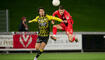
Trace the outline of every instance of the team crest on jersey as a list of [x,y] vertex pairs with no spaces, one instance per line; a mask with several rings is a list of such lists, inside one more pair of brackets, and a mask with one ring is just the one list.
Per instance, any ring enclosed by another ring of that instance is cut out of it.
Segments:
[[69,19],[68,15],[67,18],[68,19]]
[[46,20],[48,19],[43,19]]

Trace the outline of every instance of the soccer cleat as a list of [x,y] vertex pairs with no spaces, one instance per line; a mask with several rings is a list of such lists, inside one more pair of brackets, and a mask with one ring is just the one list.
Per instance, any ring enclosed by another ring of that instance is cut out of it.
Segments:
[[77,44],[78,40],[77,38],[74,40],[69,40],[69,42],[72,42],[70,43],[75,42],[76,42]]
[[34,60],[37,60],[36,56],[35,58],[34,56]]
[[76,44],[78,41],[77,37],[75,40]]
[[51,39],[53,39],[55,41],[56,41],[56,37],[52,35],[51,37],[50,35]]
[[69,40],[69,42],[73,43],[72,42],[74,41]]

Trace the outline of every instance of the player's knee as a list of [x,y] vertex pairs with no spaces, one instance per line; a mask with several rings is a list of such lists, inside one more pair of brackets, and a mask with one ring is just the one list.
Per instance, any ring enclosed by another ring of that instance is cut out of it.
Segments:
[[72,42],[72,40],[69,40],[69,42]]
[[41,46],[40,50],[41,48],[42,50],[46,47],[42,46]]
[[72,35],[68,32],[65,33],[69,36],[70,36]]
[[46,43],[42,42],[41,47],[40,45],[40,49],[44,49],[46,45]]
[[57,27],[57,25],[53,25],[53,27]]
[[39,47],[36,46],[35,49],[38,50],[39,50]]
[[67,35],[70,35],[68,34],[70,33],[66,32]]
[[69,37],[69,41],[72,42],[73,38],[71,37]]

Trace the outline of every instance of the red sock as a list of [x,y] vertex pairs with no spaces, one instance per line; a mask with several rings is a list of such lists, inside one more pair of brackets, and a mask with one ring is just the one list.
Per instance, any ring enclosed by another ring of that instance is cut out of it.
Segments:
[[57,31],[57,28],[55,27],[53,27],[53,35],[56,35]]
[[75,40],[75,36],[73,36],[73,38],[72,42],[76,41]]

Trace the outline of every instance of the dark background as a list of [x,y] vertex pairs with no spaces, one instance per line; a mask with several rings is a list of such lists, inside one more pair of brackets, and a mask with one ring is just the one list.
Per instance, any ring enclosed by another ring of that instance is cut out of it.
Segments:
[[[105,0],[61,0],[61,5],[63,5],[66,10],[73,16],[74,22],[74,26],[73,24],[74,30],[74,31],[78,31],[76,32],[81,31],[105,31],[105,14],[104,16],[105,12]],[[37,9],[41,6],[45,8],[47,14],[53,15],[52,14],[53,12],[59,8],[57,7],[52,6],[52,0],[0,0],[0,10],[7,9],[9,10],[9,31],[18,31],[19,24],[22,16],[26,16],[28,21],[29,20],[30,20],[34,18],[38,15],[38,13]],[[29,30],[32,31],[37,31],[37,24],[33,23],[32,24],[28,24],[29,26]]]
[[83,34],[82,37],[83,41],[82,39],[83,43],[82,41],[83,45],[82,44],[83,47],[84,52],[85,51],[92,52],[105,52],[105,34]]

